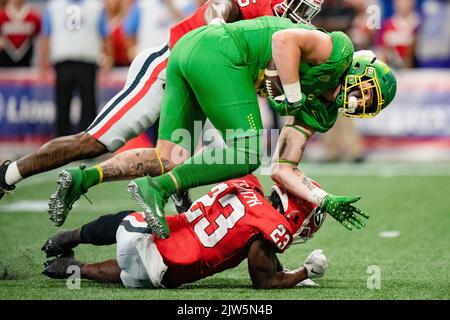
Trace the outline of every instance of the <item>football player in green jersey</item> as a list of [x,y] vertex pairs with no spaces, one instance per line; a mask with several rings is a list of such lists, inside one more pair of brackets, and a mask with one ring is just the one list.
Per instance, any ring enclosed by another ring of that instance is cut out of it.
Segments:
[[[339,197],[331,195],[310,183],[305,175],[298,167],[307,143],[315,132],[326,132],[332,127],[336,120],[339,112],[348,117],[365,118],[374,117],[390,104],[395,97],[397,85],[395,75],[385,63],[377,59],[374,53],[370,51],[360,51],[355,53],[350,67],[346,72],[340,84],[333,90],[328,91],[318,96],[309,94],[297,110],[291,111],[290,102],[286,100],[280,102],[280,97],[269,97],[270,106],[282,115],[291,115],[281,132],[273,160],[272,179],[294,194],[320,205],[332,216],[350,230],[354,227],[361,228],[365,224],[353,212],[368,218],[367,214],[350,204],[359,201],[359,197]],[[278,70],[281,78],[282,71]],[[292,146],[302,146],[300,148]]]
[[[351,41],[345,34],[338,32],[327,33],[308,25],[294,24],[287,19],[265,17],[227,25],[206,27],[195,30],[184,36],[173,50],[168,66],[166,91],[163,102],[157,156],[168,173],[154,178],[147,177],[136,179],[130,183],[129,188],[133,198],[143,207],[150,229],[160,237],[169,237],[169,232],[164,215],[164,205],[171,194],[177,191],[225,180],[247,174],[258,168],[260,164],[262,122],[253,84],[257,80],[260,69],[265,69],[272,57],[284,91],[285,101],[278,101],[272,97],[269,103],[281,114],[294,116],[294,120],[286,126],[280,137],[279,156],[273,174],[274,179],[296,195],[320,205],[323,209],[348,228],[365,226],[358,216],[369,217],[353,204],[359,197],[334,196],[315,186],[309,184],[304,174],[296,168],[300,160],[307,141],[316,131],[324,132],[332,127],[340,110],[346,115],[358,117],[374,116],[390,103],[395,95],[396,85],[395,77],[388,67],[371,56],[353,57],[354,51]],[[174,154],[184,154],[193,148],[196,139],[180,139],[179,130],[193,133],[195,120],[204,121],[207,117],[222,134],[228,147],[198,154],[179,165],[171,160]],[[211,156],[225,161],[212,163],[207,159]]]

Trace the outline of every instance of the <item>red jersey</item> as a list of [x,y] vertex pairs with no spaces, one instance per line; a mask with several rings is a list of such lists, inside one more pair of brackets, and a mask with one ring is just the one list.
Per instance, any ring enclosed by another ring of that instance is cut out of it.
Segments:
[[[179,39],[185,34],[195,29],[205,25],[206,23],[204,16],[206,10],[211,1],[207,1],[190,16],[173,26],[170,31],[170,38],[169,43],[172,48]],[[273,16],[273,6],[284,0],[232,0],[239,6],[241,19],[242,20],[252,19],[263,16]]]
[[400,59],[403,60],[409,58],[412,53],[420,23],[420,17],[416,14],[411,14],[408,18],[392,17],[385,22],[379,34],[378,45],[386,48],[393,49]]
[[184,283],[189,283],[239,265],[247,256],[248,245],[255,236],[261,236],[273,244],[281,253],[292,243],[292,229],[289,223],[281,213],[273,208],[261,193],[262,188],[254,174],[246,177],[227,181],[212,188],[209,193],[197,200],[186,213],[175,216],[168,216],[167,219],[171,233],[168,239],[153,238],[165,263],[168,267],[163,280],[164,285],[170,287],[176,287]]
[[124,33],[122,24],[117,24],[119,25],[112,26],[110,36],[113,49],[114,66],[130,66],[131,62],[128,56],[127,49],[128,51],[125,34]]
[[28,5],[23,6],[18,12],[12,5],[8,5],[2,10],[0,10],[0,52],[3,57],[1,58],[2,62],[0,64],[4,66],[26,66],[30,65],[32,53],[32,43],[33,37],[39,33],[41,25],[41,20],[39,16],[31,10]]

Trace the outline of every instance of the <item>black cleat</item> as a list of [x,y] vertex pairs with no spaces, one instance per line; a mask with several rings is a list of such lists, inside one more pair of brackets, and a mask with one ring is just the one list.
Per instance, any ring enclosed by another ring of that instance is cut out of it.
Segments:
[[77,247],[78,243],[74,238],[74,231],[64,231],[59,233],[48,239],[41,249],[43,251],[46,253],[46,257],[48,258],[50,257],[73,256],[72,248]]
[[187,211],[188,211],[192,204],[193,203],[189,193],[189,191],[180,191],[176,193],[175,193],[171,196],[176,209],[178,213],[179,214],[183,213]]
[[7,193],[15,189],[15,186],[8,185],[5,180],[6,171],[11,162],[10,160],[6,160],[8,161],[4,161],[2,165],[0,167],[0,199]]
[[67,257],[58,257],[52,260],[48,261],[44,263],[44,269],[42,274],[47,276],[51,278],[60,279],[65,279],[72,275],[74,272],[69,273],[68,270],[70,266],[75,266],[81,269],[83,264],[77,260],[72,256]]

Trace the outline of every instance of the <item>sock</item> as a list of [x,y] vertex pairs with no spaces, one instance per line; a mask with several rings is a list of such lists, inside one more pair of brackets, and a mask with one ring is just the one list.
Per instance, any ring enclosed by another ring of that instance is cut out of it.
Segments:
[[102,177],[103,175],[100,167],[99,166],[95,166],[95,167],[88,168],[84,170],[85,178],[84,176],[83,183],[84,187],[89,188],[98,184],[102,182]]
[[19,182],[23,179],[17,167],[17,163],[18,162],[14,161],[7,167],[5,175],[5,181],[8,185],[13,186]]
[[[152,178],[153,182],[160,186],[161,188],[165,192],[165,196],[168,198],[173,193],[177,192],[177,188],[175,183],[172,178],[169,174],[163,174],[163,175]],[[177,180],[179,182],[178,177]]]
[[117,230],[124,218],[128,215],[134,211],[124,211],[116,214],[105,215],[89,223],[82,226],[80,232],[80,243],[98,245],[110,245],[116,243],[116,236]]

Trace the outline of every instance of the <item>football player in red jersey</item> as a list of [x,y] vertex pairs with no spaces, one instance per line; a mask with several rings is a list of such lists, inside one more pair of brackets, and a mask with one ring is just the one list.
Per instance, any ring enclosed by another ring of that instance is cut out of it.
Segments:
[[[213,187],[207,194],[195,201],[189,210],[183,214],[167,217],[171,232],[171,237],[167,239],[160,239],[148,233],[143,214],[129,211],[102,217],[76,230],[59,233],[48,240],[43,248],[48,257],[57,256],[57,258],[46,263],[43,274],[53,278],[68,278],[67,269],[71,264],[81,267],[81,277],[102,282],[122,282],[126,288],[142,288],[175,287],[198,280],[237,266],[247,257],[250,277],[254,288],[290,288],[307,279],[323,276],[328,264],[322,250],[314,250],[299,269],[289,271],[283,268],[276,255],[283,252],[293,243],[306,241],[320,228],[326,216],[317,206],[288,194],[276,185],[272,187],[272,194],[268,200],[264,198],[261,185],[253,174],[241,178],[227,181]],[[85,265],[74,258],[72,248],[81,243],[88,243],[98,245],[107,245],[117,242],[117,259]]]
[[41,28],[41,19],[38,13],[35,12],[25,0],[11,0],[6,5],[4,9],[0,9],[0,67],[30,67],[33,55],[34,47],[33,42],[39,33]]
[[[33,175],[59,167],[76,160],[93,158],[109,152],[114,152],[132,138],[137,136],[155,123],[159,116],[165,83],[165,71],[170,50],[182,35],[205,24],[214,24],[254,18],[266,15],[277,15],[290,18],[295,22],[309,23],[321,9],[322,0],[209,0],[192,15],[174,26],[171,30],[169,42],[158,47],[147,49],[137,56],[130,67],[125,87],[111,100],[105,106],[89,128],[85,131],[75,135],[53,139],[36,151],[14,162],[6,161],[0,168],[0,199],[6,193],[14,189],[18,182]],[[58,187],[49,204],[50,218],[57,227],[63,224],[74,202],[91,187],[104,181],[127,180],[147,175],[151,176],[160,175],[172,169],[175,163],[163,152],[169,148],[159,147],[161,157],[155,149],[136,149],[125,152],[97,166],[90,168],[71,168],[62,172],[58,180]],[[188,194],[184,192],[173,200],[179,212],[185,211],[190,205]],[[182,162],[190,157],[185,151],[178,160]]]

